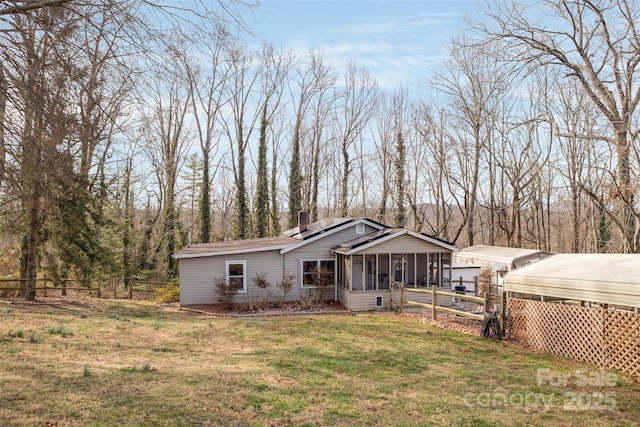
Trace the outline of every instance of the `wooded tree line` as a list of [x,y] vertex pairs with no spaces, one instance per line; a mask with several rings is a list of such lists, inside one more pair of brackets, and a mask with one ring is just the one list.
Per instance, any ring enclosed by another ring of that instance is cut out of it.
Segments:
[[335,216],[367,216],[389,224],[412,228],[464,246],[479,243],[537,248],[561,252],[638,252],[640,231],[638,122],[640,42],[637,35],[638,9],[633,1],[585,1],[487,2],[483,20],[470,24],[469,33],[452,41],[448,58],[422,89],[399,85],[391,90],[380,88],[368,70],[354,62],[333,65],[319,50],[296,54],[284,47],[254,46],[242,39],[251,24],[242,20],[253,4],[231,1],[174,4],[133,0],[71,1],[0,2],[2,64],[0,68],[0,203],[4,274],[15,274],[27,281],[27,297],[33,296],[36,276],[44,274],[58,283],[70,278],[88,283],[101,277],[118,275],[129,285],[132,277],[154,273],[170,279],[178,274],[173,254],[185,244],[278,235],[282,229],[297,226],[297,212],[307,209],[311,220]]

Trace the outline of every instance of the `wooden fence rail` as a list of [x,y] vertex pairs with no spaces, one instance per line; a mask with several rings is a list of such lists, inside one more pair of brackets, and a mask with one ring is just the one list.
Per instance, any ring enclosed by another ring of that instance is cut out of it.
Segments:
[[[47,278],[38,278],[36,281],[36,293],[41,292],[42,296],[47,297],[52,291],[63,296],[69,291],[92,294],[99,298],[106,297],[111,297],[116,298],[124,296],[130,299],[146,299],[152,298],[157,288],[168,285],[166,282],[147,281],[132,279],[129,286],[122,286],[123,278],[106,278],[102,281],[106,284],[101,284],[89,286],[77,286],[78,281],[74,280],[66,280],[62,281],[62,285],[55,286],[52,280]],[[26,290],[24,284],[25,279],[0,279],[0,296],[10,296],[9,293],[15,293]],[[17,282],[19,286],[3,286],[3,284],[12,284]],[[151,289],[140,288],[140,286],[150,287]],[[67,284],[76,284],[76,286],[70,286]]]
[[[440,311],[454,314],[478,320],[484,320],[486,315],[490,310],[490,293],[485,293],[483,297],[472,296],[458,293],[443,291],[434,286],[430,289],[418,289],[405,287],[403,283],[397,283],[400,289],[400,296],[399,311],[401,314],[404,304],[433,310],[432,311],[432,319],[437,321],[437,312]],[[450,297],[480,303],[483,307],[483,313],[473,313],[439,305],[437,301],[438,296]],[[427,304],[409,300],[405,300],[405,292],[423,294],[431,294],[431,304]]]

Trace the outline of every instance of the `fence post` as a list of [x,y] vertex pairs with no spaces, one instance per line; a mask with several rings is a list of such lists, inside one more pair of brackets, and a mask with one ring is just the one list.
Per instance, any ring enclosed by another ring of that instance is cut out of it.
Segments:
[[402,313],[404,301],[404,285],[402,282],[398,282],[398,283],[400,290],[399,312],[400,313]]
[[437,319],[436,304],[437,306],[437,293],[436,289],[437,289],[435,285],[433,285],[432,288],[432,320],[436,321]]
[[128,277],[126,280],[129,287],[129,299],[133,300],[133,284],[135,280],[136,279],[132,277]]
[[500,313],[499,320],[501,332],[502,336],[505,337],[506,327],[506,313],[508,300],[507,296],[507,292],[503,290],[503,292],[501,296],[500,309]]
[[484,295],[484,312],[485,314],[490,312],[490,308],[491,294],[489,289],[489,292],[485,292]]
[[43,280],[44,284],[44,297],[47,297],[47,280],[45,276]]

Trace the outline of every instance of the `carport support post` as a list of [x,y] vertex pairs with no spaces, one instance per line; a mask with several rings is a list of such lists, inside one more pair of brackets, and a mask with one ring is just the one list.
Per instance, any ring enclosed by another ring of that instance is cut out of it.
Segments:
[[500,310],[499,321],[500,325],[501,333],[503,337],[505,336],[506,320],[506,313],[508,300],[506,291],[502,291],[504,292],[501,295]]

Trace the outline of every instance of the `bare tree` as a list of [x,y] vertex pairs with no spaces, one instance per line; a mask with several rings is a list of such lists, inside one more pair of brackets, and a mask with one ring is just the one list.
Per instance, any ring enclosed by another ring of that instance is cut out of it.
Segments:
[[[261,56],[261,60],[263,64],[261,84],[263,96],[261,108],[261,116],[257,170],[255,207],[255,216],[256,232],[258,237],[266,237],[269,233],[270,216],[269,191],[269,180],[267,154],[269,130],[277,115],[282,114],[284,88],[293,63],[293,55],[288,51],[282,49],[277,51],[272,45],[264,45]],[[272,156],[275,160],[278,154],[274,149]],[[271,194],[274,199],[277,194]],[[271,229],[276,228],[272,223]],[[274,193],[278,191],[274,189]]]
[[342,160],[342,170],[340,188],[340,215],[345,218],[349,213],[349,182],[352,169],[352,160],[349,154],[354,144],[362,135],[375,111],[378,85],[374,78],[363,68],[358,67],[354,62],[348,62],[344,78],[344,86],[341,88],[337,103],[337,120],[336,129],[340,153]]
[[446,240],[456,240],[461,230],[461,226],[454,230],[455,224],[455,216],[453,207],[460,202],[462,189],[459,185],[460,179],[460,168],[457,164],[450,132],[454,127],[454,123],[450,121],[452,114],[446,110],[433,110],[437,107],[422,102],[415,112],[414,125],[418,140],[415,142],[425,148],[428,161],[419,166],[418,169],[424,169],[427,193],[423,195],[425,206],[424,222],[430,233]]
[[259,87],[261,75],[262,62],[256,60],[255,54],[242,47],[235,47],[229,50],[226,59],[229,63],[230,71],[224,87],[225,98],[230,110],[228,116],[221,117],[219,121],[230,144],[234,147],[231,151],[232,155],[232,165],[235,181],[235,214],[234,237],[240,239],[248,237],[250,232],[249,200],[248,200],[246,168],[248,146],[253,132],[261,116],[262,94]]
[[223,88],[229,71],[228,64],[223,61],[223,53],[227,43],[224,33],[218,35],[203,53],[204,58],[201,64],[188,64],[187,72],[192,98],[192,108],[197,136],[202,155],[202,178],[197,222],[198,226],[197,241],[201,243],[209,242],[211,238],[211,182],[215,179],[219,166],[215,166],[212,172],[212,158],[216,158],[220,150],[219,137],[216,132],[216,126],[225,103],[223,99]]
[[386,223],[387,219],[389,198],[391,197],[392,186],[390,185],[393,174],[393,158],[394,146],[393,148],[394,135],[393,116],[391,112],[392,104],[389,96],[380,96],[372,131],[372,138],[374,142],[375,151],[373,157],[373,163],[376,169],[376,173],[368,177],[370,183],[377,179],[381,192],[379,198],[379,203],[374,217],[381,222]]
[[6,162],[6,142],[5,137],[6,119],[7,101],[8,83],[5,76],[4,65],[0,64],[0,187],[2,187],[5,174]]
[[506,91],[510,80],[515,77],[511,69],[504,68],[496,59],[500,57],[500,52],[493,52],[486,45],[482,48],[472,45],[471,41],[463,38],[454,40],[449,52],[450,58],[446,66],[446,71],[434,77],[433,86],[446,95],[457,115],[458,124],[456,128],[458,152],[457,156],[464,171],[461,176],[465,190],[462,214],[467,234],[467,243],[473,246],[475,237],[478,232],[476,225],[479,183],[482,175],[481,161],[484,151],[491,142],[492,132],[493,113]]
[[[327,92],[335,80],[331,74],[331,69],[325,64],[321,53],[311,50],[306,57],[305,63],[298,71],[289,88],[294,110],[291,144],[291,156],[289,178],[289,227],[296,227],[297,213],[304,208],[308,209],[311,201],[313,170],[318,167],[317,163],[322,134],[326,111],[323,107]],[[307,180],[304,176],[304,167],[305,159],[308,164],[307,169]],[[305,143],[305,133],[307,126],[310,132]],[[314,123],[309,121],[316,119],[322,121]],[[310,122],[305,126],[305,122]]]
[[[21,198],[23,241],[20,272],[26,284],[26,298],[35,299],[35,282],[39,265],[48,269],[57,277],[65,278],[72,274],[85,281],[100,270],[102,264],[110,261],[100,244],[100,229],[102,220],[101,201],[106,185],[104,161],[109,154],[111,139],[127,88],[115,44],[122,34],[121,9],[114,7],[111,13],[105,13],[104,5],[93,5],[89,3],[70,7],[46,7],[28,8],[18,13],[4,13],[1,51],[3,63],[3,114],[11,109],[13,118],[3,117],[3,137],[12,139],[10,154],[11,180]],[[110,84],[105,84],[107,74],[114,79]],[[47,232],[48,227],[57,229],[56,233]]]
[[583,251],[583,239],[590,234],[580,228],[583,222],[583,199],[585,194],[580,187],[586,182],[586,174],[593,172],[586,168],[592,143],[590,139],[581,137],[595,134],[594,127],[598,113],[592,103],[586,98],[586,94],[577,85],[577,81],[557,81],[554,85],[556,96],[556,102],[550,103],[552,124],[559,142],[558,146],[562,155],[562,167],[558,169],[567,182],[571,213],[571,228],[570,251],[576,253]]
[[[617,160],[615,187],[608,196],[619,202],[620,213],[610,212],[618,217],[617,223],[624,238],[624,243],[620,250],[628,252],[640,251],[640,214],[635,210],[636,188],[632,180],[631,149],[639,134],[639,129],[634,126],[633,119],[640,101],[640,87],[637,83],[640,60],[640,40],[636,27],[640,11],[635,3],[624,0],[609,0],[598,2],[579,0],[544,0],[535,3],[535,9],[531,5],[523,6],[518,2],[513,1],[497,4],[487,4],[487,15],[490,20],[488,24],[479,24],[475,26],[492,40],[504,43],[512,52],[509,56],[531,67],[557,68],[563,71],[567,78],[575,79],[593,103],[606,119],[609,125],[606,133],[592,137],[591,140],[605,140],[615,148]],[[553,17],[553,30],[538,23],[533,14],[542,14]]]
[[25,14],[25,13],[39,9],[58,6],[62,6],[73,1],[74,0],[33,0],[35,1],[16,2],[18,1],[3,2],[0,6],[0,16],[7,15]]
[[166,276],[171,279],[177,275],[177,267],[173,258],[176,247],[176,236],[177,214],[176,207],[177,181],[191,142],[187,117],[191,113],[193,104],[192,100],[193,94],[189,82],[187,49],[185,45],[169,44],[166,48],[166,60],[155,65],[155,77],[149,81],[142,99],[147,100],[145,122],[143,130],[148,155],[154,169],[159,188],[158,201],[162,209],[162,239],[157,246],[156,254],[163,246]]

